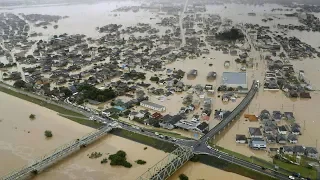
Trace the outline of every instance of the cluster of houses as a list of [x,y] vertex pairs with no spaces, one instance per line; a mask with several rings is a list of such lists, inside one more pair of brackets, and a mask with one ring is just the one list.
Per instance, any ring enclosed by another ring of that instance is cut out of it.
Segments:
[[301,23],[305,25],[305,30],[309,31],[311,30],[315,32],[319,32],[320,30],[320,21],[318,17],[313,14],[309,13],[302,13],[298,15],[299,21]]
[[[195,110],[196,107],[192,104],[185,106],[187,107],[182,107],[178,113],[179,114],[173,115],[174,116],[168,114],[163,116],[159,113],[164,113],[165,109],[165,107],[148,101],[144,101],[140,103],[140,106],[144,107],[151,110],[156,111],[152,116],[152,117],[145,120],[144,124],[157,127],[158,126],[163,127],[161,128],[172,130],[170,129],[178,128],[186,130],[196,131],[197,132],[204,133],[209,130],[208,129],[209,127],[207,123],[203,122],[201,122],[201,119],[207,119],[211,115],[206,113],[210,112],[208,111],[210,110],[205,111],[200,115],[196,114],[192,116],[191,120],[186,120],[188,119],[187,115]],[[208,99],[204,101],[204,107],[210,107],[210,103]]]
[[269,70],[269,71],[266,72],[264,82],[264,88],[267,90],[277,90],[281,89],[285,93],[287,97],[294,98],[312,98],[309,92],[313,88],[308,84],[305,81],[304,71],[299,71],[298,77],[297,75],[296,77],[295,72],[292,64],[286,63],[284,61],[280,60],[273,60],[269,57],[266,58]]
[[6,56],[6,58],[10,63],[14,62],[10,52],[12,49],[16,47],[22,51],[26,51],[31,48],[31,47],[34,42],[32,40],[31,42],[27,40],[28,30],[29,32],[30,27],[26,22],[18,16],[14,14],[10,13],[0,13],[0,38],[3,42],[4,49],[1,50],[1,54]]
[[[46,29],[47,27],[48,26],[53,24],[51,23],[56,23],[63,18],[67,18],[67,16],[64,17],[56,15],[51,15],[33,14],[22,14],[21,16],[30,23],[34,24],[36,28],[41,26]],[[58,25],[54,25],[55,29],[59,26]]]
[[[257,24],[252,24],[248,23],[244,25],[248,29],[248,33],[256,36],[255,47],[258,49],[262,49],[271,52],[274,56],[278,55],[283,58],[287,57],[291,59],[298,59],[302,58],[313,57],[319,53],[316,49],[306,43],[303,42],[299,39],[295,37],[287,37],[285,32],[283,35],[276,34],[271,31],[269,26],[260,26]],[[305,26],[284,25],[278,24],[278,29],[285,31],[285,29],[298,29]],[[281,52],[282,48],[286,53]]]
[[144,110],[136,111],[130,111],[128,115],[128,120],[137,120],[143,124],[155,127],[159,127],[171,130],[177,128],[200,133],[206,133],[209,129],[208,124],[200,121],[201,117],[200,115],[193,115],[191,121],[187,121],[187,117],[186,114],[194,111],[195,107],[192,105],[187,106],[184,110],[175,115],[168,115],[170,114],[163,115],[166,109],[165,106],[160,105],[149,101],[142,98],[138,99],[127,101],[129,102],[123,103],[115,102],[115,106],[111,108],[107,109],[102,112],[102,115],[108,117],[122,113],[131,108],[133,104],[140,104],[140,106],[144,108]]
[[296,146],[284,146],[280,148],[280,152],[284,154],[293,155],[302,156],[306,156],[310,158],[317,159],[319,158],[319,154],[317,149],[314,147],[307,147],[299,145],[294,145]]
[[[246,135],[242,135],[240,134],[236,135],[236,142],[244,144],[244,143],[248,143],[250,148],[255,149],[267,149],[267,144],[276,144],[282,145],[284,149],[291,148],[293,154],[295,152],[293,147],[303,147],[298,145],[292,146],[283,146],[289,144],[298,144],[298,136],[302,134],[300,125],[296,123],[291,123],[289,126],[285,125],[276,125],[283,119],[289,122],[293,122],[295,119],[293,112],[286,112],[282,113],[278,111],[269,112],[268,110],[262,110],[260,114],[256,119],[261,121],[262,125],[261,127],[249,127],[248,132],[249,130],[249,136],[247,139]],[[308,154],[309,150],[312,149],[313,153],[316,151],[316,148],[308,147],[308,151],[307,150],[303,150],[302,154]],[[282,151],[286,154],[288,152]],[[309,154],[308,156],[314,156]]]
[[284,50],[288,55],[288,58],[297,60],[303,58],[311,58],[318,54],[319,52],[314,48],[310,45],[306,43],[295,37],[283,37],[279,35],[275,37],[275,41],[276,39],[280,43]]

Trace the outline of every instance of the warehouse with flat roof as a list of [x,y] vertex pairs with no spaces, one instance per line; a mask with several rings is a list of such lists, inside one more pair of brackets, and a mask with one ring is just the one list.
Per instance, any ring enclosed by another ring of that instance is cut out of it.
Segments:
[[236,88],[240,86],[244,89],[247,89],[248,87],[247,80],[247,76],[246,72],[223,72],[222,76],[222,80],[221,85],[226,85],[224,86]]

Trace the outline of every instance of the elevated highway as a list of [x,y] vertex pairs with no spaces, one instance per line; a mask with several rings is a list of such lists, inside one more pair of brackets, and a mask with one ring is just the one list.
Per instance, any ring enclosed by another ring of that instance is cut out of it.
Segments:
[[258,82],[254,81],[251,87],[251,88],[246,96],[240,103],[231,113],[230,115],[226,117],[218,124],[208,132],[208,133],[201,137],[200,142],[198,143],[203,143],[207,141],[208,139],[213,137],[221,131],[240,114],[241,114],[242,111],[244,111],[254,97],[256,93],[259,89],[258,86],[259,86]]

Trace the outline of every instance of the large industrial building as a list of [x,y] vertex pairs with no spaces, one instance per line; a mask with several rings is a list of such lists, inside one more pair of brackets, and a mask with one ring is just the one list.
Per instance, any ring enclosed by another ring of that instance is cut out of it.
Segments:
[[248,87],[247,80],[247,76],[246,72],[223,72],[222,76],[222,80],[221,85],[226,85],[224,86],[236,88],[240,86],[244,89],[247,89]]

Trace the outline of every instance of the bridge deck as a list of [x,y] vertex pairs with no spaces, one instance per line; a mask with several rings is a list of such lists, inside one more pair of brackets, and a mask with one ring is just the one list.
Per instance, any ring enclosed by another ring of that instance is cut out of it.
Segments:
[[207,141],[207,138],[211,138],[212,137],[220,131],[224,129],[230,122],[246,108],[253,98],[258,90],[256,81],[254,81],[250,90],[246,96],[240,103],[231,113],[230,115],[225,118],[218,124],[213,128],[205,135],[201,137],[201,142],[203,143]]
[[180,147],[179,145],[179,147],[168,155],[147,171],[144,174],[137,178],[137,180],[164,180],[171,176],[172,174],[184,164],[193,156],[193,153],[192,148],[186,147]]
[[111,130],[113,128],[109,126],[105,126],[88,134],[79,139],[75,140],[72,141],[62,146],[43,156],[36,160],[32,163],[14,171],[2,178],[2,180],[10,180],[25,179],[29,177],[34,173],[38,173],[49,166],[69,155],[74,152],[80,149],[82,145],[87,145],[93,142],[101,137]]

